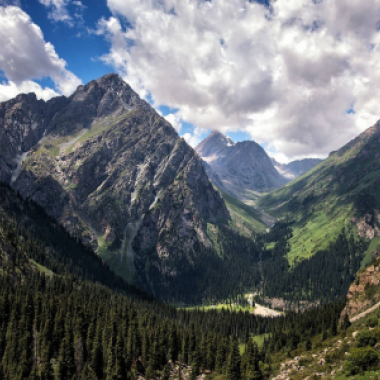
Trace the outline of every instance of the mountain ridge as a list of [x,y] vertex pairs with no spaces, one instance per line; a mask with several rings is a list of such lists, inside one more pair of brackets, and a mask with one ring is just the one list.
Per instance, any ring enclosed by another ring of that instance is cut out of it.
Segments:
[[[16,167],[14,160],[29,147],[28,153],[12,185],[21,193],[40,204],[72,233],[91,245],[123,277],[137,282],[148,291],[159,293],[167,291],[173,281],[178,282],[188,266],[193,267],[202,257],[191,258],[192,252],[200,247],[212,249],[212,243],[207,235],[207,223],[227,222],[230,217],[222,198],[209,181],[199,157],[178,135],[172,126],[155,112],[149,104],[139,98],[133,90],[115,74],[110,74],[78,88],[69,98],[61,97],[47,102],[39,101],[32,95],[21,95],[17,98],[1,104],[2,115],[0,126],[0,140],[9,148],[1,158],[1,177],[9,182]],[[160,278],[160,287],[152,287],[151,278]],[[178,268],[175,257],[181,258],[187,265]],[[9,138],[9,130],[18,131],[17,138]]]
[[300,177],[292,181],[282,188],[262,197],[257,204],[274,217],[287,218],[295,221],[294,235],[290,241],[292,249],[288,256],[291,263],[297,258],[311,257],[318,249],[323,249],[338,236],[343,227],[355,230],[358,235],[363,237],[372,238],[378,235],[380,197],[377,190],[380,183],[379,175],[380,169],[379,159],[380,133],[380,122],[369,128],[337,151],[332,153],[327,159]]

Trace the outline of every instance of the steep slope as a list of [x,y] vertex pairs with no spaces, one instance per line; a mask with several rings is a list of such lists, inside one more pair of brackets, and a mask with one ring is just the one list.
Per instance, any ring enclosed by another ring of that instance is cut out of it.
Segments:
[[267,191],[282,186],[287,180],[276,171],[271,160],[262,147],[253,141],[246,141],[235,143],[229,138],[219,132],[214,131],[203,141],[198,145],[195,149],[207,164],[206,169],[208,175],[214,181],[215,185],[244,201],[257,199],[258,193]]
[[379,235],[380,201],[380,194],[379,190],[380,180],[380,122],[368,129],[336,152],[331,153],[327,159],[302,176],[283,187],[261,198],[258,205],[273,216],[294,221],[293,228],[293,237],[289,240],[290,248],[288,258],[291,263],[298,258],[310,257],[315,254],[318,250],[327,248],[331,242],[335,241],[343,228],[355,230],[361,237],[372,238]]
[[59,109],[65,105],[68,101],[65,97],[58,97],[46,102],[37,99],[35,94],[32,93],[28,94],[20,94],[15,98],[6,102],[0,103],[0,181],[9,182],[11,181],[12,174],[17,173],[21,166],[21,159],[25,157],[25,153],[33,147],[44,135],[47,130],[51,120]]
[[135,287],[126,283],[123,279],[110,270],[109,266],[90,249],[74,238],[55,220],[46,214],[43,208],[31,200],[24,199],[6,184],[0,183],[0,276],[8,276],[12,278],[27,277],[31,274],[40,272],[49,277],[70,275],[73,279],[88,280],[99,283],[119,292],[133,296],[137,296],[141,299],[151,299]]
[[282,164],[278,162],[272,157],[272,161],[277,171],[286,178],[290,180],[294,179],[300,176],[310,170],[314,167],[319,164],[323,161],[322,159],[310,158],[299,160],[292,161],[287,164]]
[[[200,159],[172,127],[116,75],[110,74],[81,87],[69,98],[60,97],[47,102],[37,101],[33,95],[22,95],[1,105],[3,112],[0,136],[4,146],[10,145],[2,154],[1,178],[11,181],[15,188],[44,207],[50,215],[57,219],[73,234],[80,237],[98,251],[120,275],[141,285],[151,292],[164,293],[177,283],[189,268],[193,270],[202,260],[201,249],[210,250],[213,246],[207,235],[207,223],[217,223],[229,220],[229,214],[223,201],[208,179]],[[13,163],[20,157],[22,152],[26,152],[21,170]]]

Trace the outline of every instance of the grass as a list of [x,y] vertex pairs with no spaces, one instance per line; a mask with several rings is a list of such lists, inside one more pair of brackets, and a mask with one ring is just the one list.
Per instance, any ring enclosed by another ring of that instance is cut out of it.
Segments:
[[361,263],[361,268],[359,269],[363,269],[366,267],[373,261],[374,257],[373,253],[378,249],[380,248],[380,237],[378,236],[373,239],[372,240],[369,246]]
[[232,223],[231,227],[246,235],[251,235],[251,232],[261,232],[265,231],[266,227],[263,221],[259,212],[255,208],[244,203],[225,192],[219,190],[222,196],[231,215]]
[[211,305],[184,307],[183,309],[190,311],[198,310],[205,311],[216,310],[220,311],[224,309],[227,310],[238,312],[240,311],[247,312],[247,311],[251,313],[256,309],[253,307],[242,305],[236,305],[232,304],[232,305],[225,303],[220,303],[215,305]]
[[[268,333],[264,333],[266,334],[263,334],[252,337],[252,339],[260,348],[263,346],[265,338],[270,336],[270,334]],[[245,343],[241,343],[240,345],[239,343],[239,350],[241,355],[244,354],[245,350]]]
[[255,343],[260,347],[262,347],[264,343],[265,338],[267,338],[271,335],[269,333],[265,333],[263,334],[257,335],[252,338]]
[[[298,260],[311,257],[319,250],[328,248],[329,244],[336,239],[343,227],[347,229],[356,231],[356,226],[350,219],[354,217],[362,216],[355,207],[355,200],[363,189],[369,190],[375,198],[380,199],[376,185],[380,178],[380,170],[373,170],[374,166],[371,163],[371,157],[362,162],[361,156],[357,156],[360,147],[355,146],[334,154],[308,172],[282,187],[262,197],[258,202],[259,207],[263,209],[272,216],[282,219],[288,218],[294,221],[293,227],[293,236],[290,240],[290,251],[288,255],[288,261],[292,265]],[[362,264],[367,264],[371,258],[369,252]],[[348,180],[343,181],[337,173],[344,173]],[[367,164],[369,168],[366,175],[364,169]]]
[[43,273],[47,276],[51,277],[55,274],[52,271],[41,265],[36,262],[32,259],[29,259],[33,266],[35,266],[37,270],[41,273]]
[[131,269],[127,256],[124,252],[122,261],[120,258],[120,251],[116,252],[110,251],[108,245],[103,236],[98,236],[98,247],[97,252],[100,257],[107,263],[114,272],[123,278],[128,282],[131,283],[133,279],[133,275]]

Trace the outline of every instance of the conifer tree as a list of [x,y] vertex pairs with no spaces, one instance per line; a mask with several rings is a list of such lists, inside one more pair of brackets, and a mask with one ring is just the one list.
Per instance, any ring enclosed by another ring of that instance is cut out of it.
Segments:
[[241,358],[238,345],[236,338],[237,337],[233,337],[231,340],[228,357],[227,368],[226,375],[228,380],[240,380],[241,375],[240,366],[241,362]]

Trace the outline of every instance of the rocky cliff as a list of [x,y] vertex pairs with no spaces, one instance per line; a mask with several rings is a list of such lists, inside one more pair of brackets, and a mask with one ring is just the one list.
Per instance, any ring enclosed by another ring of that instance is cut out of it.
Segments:
[[[84,86],[80,86],[72,96],[53,99],[49,102],[37,101],[34,94],[22,95],[0,105],[0,143],[3,148],[0,158],[0,177],[10,183],[25,196],[32,198],[68,228],[70,232],[94,247],[122,277],[141,284],[154,294],[157,281],[162,292],[166,289],[165,284],[173,283],[173,277],[179,281],[183,272],[200,264],[201,258],[193,259],[193,252],[201,247],[210,248],[212,244],[206,233],[207,223],[217,223],[229,220],[229,214],[218,192],[214,190],[206,174],[199,156],[178,135],[171,125],[161,117],[124,82],[117,75],[109,74]],[[182,259],[182,268],[175,263],[174,257]]]
[[[348,315],[349,319],[353,321],[359,317],[366,314],[366,311],[370,312],[375,308],[380,307],[380,258],[377,258],[374,262],[365,269],[359,272],[356,277],[355,282],[350,287],[347,294],[347,303],[341,314],[341,322],[343,322],[345,315]],[[373,252],[374,256],[380,254],[380,246],[378,243]]]
[[219,132],[214,131],[203,141],[198,145],[195,149],[207,164],[206,169],[209,177],[220,182],[215,184],[219,187],[237,197],[243,200],[247,200],[258,197],[254,193],[267,191],[281,186],[288,181],[278,173],[269,157],[262,147],[253,141],[246,141],[235,143],[229,138]]

